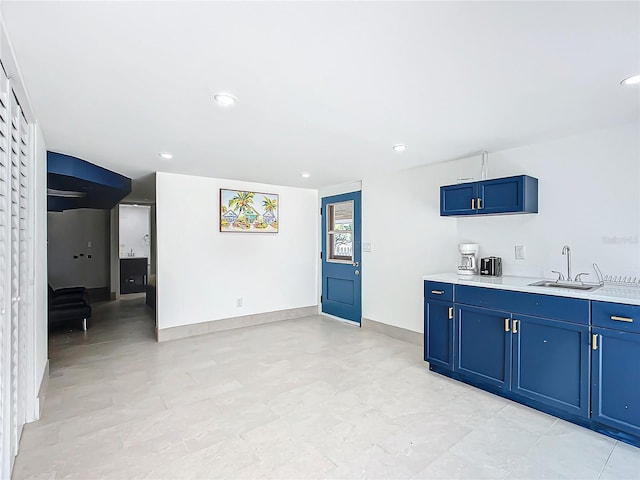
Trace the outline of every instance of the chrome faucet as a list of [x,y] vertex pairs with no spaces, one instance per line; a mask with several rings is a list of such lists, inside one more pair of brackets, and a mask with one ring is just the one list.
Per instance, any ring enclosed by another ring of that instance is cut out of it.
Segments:
[[567,281],[572,281],[571,270],[571,253],[569,245],[565,245],[562,250],[562,254],[567,256]]

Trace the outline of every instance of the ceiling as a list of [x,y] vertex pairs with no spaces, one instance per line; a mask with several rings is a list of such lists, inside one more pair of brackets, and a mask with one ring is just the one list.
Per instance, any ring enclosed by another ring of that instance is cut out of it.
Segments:
[[[18,2],[2,0],[0,6],[34,110],[50,150],[73,155],[134,179],[133,201],[153,198],[152,172],[161,171],[315,188],[349,182],[370,175],[473,155],[482,150],[495,151],[585,131],[636,121],[640,118],[640,88],[620,86],[621,79],[640,72],[640,3],[636,2],[156,2]],[[212,103],[213,94],[224,90],[238,97],[238,104],[223,109]],[[407,143],[406,152],[393,152],[392,144]],[[173,160],[162,160],[157,152],[173,152]],[[311,178],[301,178],[301,172],[311,172]]]

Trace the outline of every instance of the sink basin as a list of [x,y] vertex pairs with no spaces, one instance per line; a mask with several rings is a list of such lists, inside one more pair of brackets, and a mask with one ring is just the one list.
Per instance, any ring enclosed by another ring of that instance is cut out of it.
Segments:
[[529,284],[529,286],[537,286],[554,288],[558,288],[582,291],[592,291],[597,289],[601,287],[601,285],[593,285],[574,283],[558,282],[552,281],[544,280]]

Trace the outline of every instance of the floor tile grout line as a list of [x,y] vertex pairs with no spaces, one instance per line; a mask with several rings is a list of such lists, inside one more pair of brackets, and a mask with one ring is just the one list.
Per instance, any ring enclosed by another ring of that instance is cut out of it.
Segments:
[[611,457],[615,449],[619,442],[619,441],[616,440],[613,444],[613,445],[610,452],[602,466],[599,474],[597,478],[599,480],[604,472]]

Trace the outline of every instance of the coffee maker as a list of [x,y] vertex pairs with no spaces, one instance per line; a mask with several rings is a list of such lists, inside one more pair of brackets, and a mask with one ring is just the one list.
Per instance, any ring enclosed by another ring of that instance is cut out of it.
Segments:
[[463,243],[458,246],[460,254],[457,271],[460,275],[473,275],[478,273],[478,258],[479,244]]

